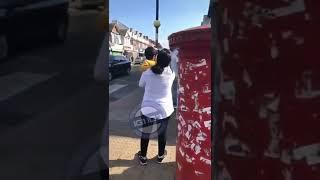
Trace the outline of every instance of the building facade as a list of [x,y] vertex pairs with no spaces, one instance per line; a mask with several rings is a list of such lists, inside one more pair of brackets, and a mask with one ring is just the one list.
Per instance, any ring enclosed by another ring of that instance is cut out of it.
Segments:
[[153,40],[149,39],[149,37],[144,35],[143,33],[128,27],[122,23],[116,20],[113,20],[109,25],[109,45],[111,53],[112,54],[120,54],[124,55],[133,62],[137,57],[145,55],[144,54],[144,50],[148,47],[150,46],[155,47],[155,43]]

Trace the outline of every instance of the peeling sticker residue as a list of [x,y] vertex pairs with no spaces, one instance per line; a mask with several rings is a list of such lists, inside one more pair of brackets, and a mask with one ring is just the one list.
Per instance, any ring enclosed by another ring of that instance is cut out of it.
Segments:
[[292,159],[290,154],[289,154],[288,150],[282,150],[280,159],[281,161],[282,162],[288,165],[291,164],[291,159]]
[[223,83],[222,81],[221,87],[221,91],[222,95],[226,98],[224,99],[231,100],[235,101],[235,96],[236,92],[234,82],[232,81],[224,81]]
[[199,122],[197,121],[196,121],[192,124],[193,126],[194,127],[198,129],[202,127],[201,126]]
[[182,157],[186,156],[185,155],[185,152],[183,151],[181,147],[179,147],[179,151]]
[[225,38],[223,41],[224,51],[226,53],[230,52],[229,51],[229,44],[228,39]]
[[319,155],[320,149],[320,143],[316,144],[313,144],[305,146],[299,147],[293,150],[293,158],[296,160],[302,160],[304,157],[308,165],[312,165],[319,164],[320,162],[320,153]]
[[194,170],[196,171],[194,171],[197,176],[203,175],[205,173],[198,171]]
[[184,92],[184,87],[179,87],[178,91],[180,91],[178,92],[183,94]]
[[198,77],[196,73],[195,78],[195,80],[198,80]]
[[200,161],[201,161],[209,165],[211,165],[211,160],[209,159],[203,158],[205,157],[200,157]]
[[223,23],[226,24],[227,24],[228,20],[228,10],[229,9],[225,8],[223,14]]
[[279,51],[276,45],[273,45],[270,50],[271,54],[271,57],[274,59],[278,58],[279,54]]
[[181,171],[182,167],[179,162],[177,162],[177,166],[179,171]]
[[185,99],[180,97],[180,102],[184,102],[185,104]]
[[271,103],[266,106],[266,108],[273,111],[274,112],[278,111],[279,107],[280,99],[280,97],[278,97],[271,102]]
[[253,83],[252,83],[251,79],[247,70],[244,70],[243,73],[243,79],[245,83],[246,83],[248,87],[251,87]]
[[199,144],[200,141],[205,141],[207,136],[205,133],[201,132],[200,131],[197,135],[196,140]]
[[273,9],[272,12],[276,17],[286,16],[296,13],[304,12],[305,11],[305,7],[304,0],[295,0],[293,1],[292,1],[290,5],[286,7],[276,8],[278,9]]
[[206,59],[201,59],[199,63],[194,64],[190,63],[188,63],[189,65],[189,70],[194,70],[192,69],[200,67],[205,66],[207,65]]
[[198,94],[198,92],[194,92],[194,93],[191,98],[194,100],[194,107],[193,111],[198,112],[199,110]]
[[185,133],[185,137],[186,136],[188,140],[190,139],[191,135],[190,131],[188,131]]
[[293,35],[293,32],[289,30],[289,31],[282,32],[282,37],[283,39],[287,39]]
[[189,89],[190,89],[189,85],[187,84],[186,83],[186,88]]
[[304,38],[302,37],[296,37],[294,38],[295,40],[297,45],[301,45],[304,44]]
[[232,116],[228,114],[225,112],[224,114],[222,127],[223,127],[224,130],[225,128],[227,123],[231,124],[234,128],[238,128],[238,125],[234,117],[235,116]]
[[178,131],[180,131],[181,130],[181,126],[179,122],[177,126]]
[[194,149],[195,145],[193,142],[190,146],[191,149]]
[[[250,151],[249,147],[245,144],[241,142],[240,141],[240,140],[230,136],[229,134],[224,140],[224,142],[225,150],[227,154],[231,154],[235,156],[245,157]],[[236,148],[240,150],[235,151],[231,151],[230,148],[231,147],[238,147]]]
[[207,107],[205,108],[204,108],[200,111],[203,113],[211,114],[211,107]]
[[180,114],[178,117],[179,121],[183,127],[184,125],[185,127],[186,123],[182,116]]
[[196,155],[198,155],[200,153],[201,149],[202,148],[198,145],[196,145],[194,149]]
[[210,129],[211,127],[211,120],[209,121],[204,121],[204,125],[205,127]]
[[287,169],[282,170],[282,173],[284,177],[284,180],[292,180],[292,171],[286,168]]
[[189,110],[189,108],[182,104],[180,106],[180,110],[185,112]]
[[191,163],[196,159],[192,157],[190,158],[186,153],[186,161],[189,163]]
[[203,93],[211,93],[211,91],[209,87],[209,85],[205,85],[203,89]]
[[310,15],[311,14],[307,13],[305,15],[305,20],[308,21],[311,19]]

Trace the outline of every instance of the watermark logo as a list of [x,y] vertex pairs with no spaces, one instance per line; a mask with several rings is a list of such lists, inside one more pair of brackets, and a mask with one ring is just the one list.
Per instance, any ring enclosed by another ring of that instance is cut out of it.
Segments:
[[166,114],[162,107],[160,105],[150,102],[145,102],[141,105],[139,105],[132,110],[129,117],[129,122],[130,126],[133,130],[136,135],[143,138],[154,138],[156,137],[164,131],[168,123],[162,120],[166,118]]

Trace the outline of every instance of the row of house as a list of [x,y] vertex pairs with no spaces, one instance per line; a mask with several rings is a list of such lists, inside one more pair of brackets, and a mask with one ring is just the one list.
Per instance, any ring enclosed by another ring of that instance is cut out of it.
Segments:
[[138,57],[143,56],[144,52],[145,49],[149,46],[156,47],[156,43],[151,39],[149,37],[138,31],[128,27],[120,22],[116,20],[113,20],[109,25],[109,48],[110,54],[115,55],[124,55],[132,61]]

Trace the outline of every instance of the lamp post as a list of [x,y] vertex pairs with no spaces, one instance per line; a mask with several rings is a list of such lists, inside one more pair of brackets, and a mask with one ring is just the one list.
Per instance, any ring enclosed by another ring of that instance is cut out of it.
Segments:
[[154,26],[156,30],[155,38],[156,44],[157,49],[158,47],[158,30],[161,24],[160,25],[159,16],[159,0],[156,0],[156,20],[154,22]]

